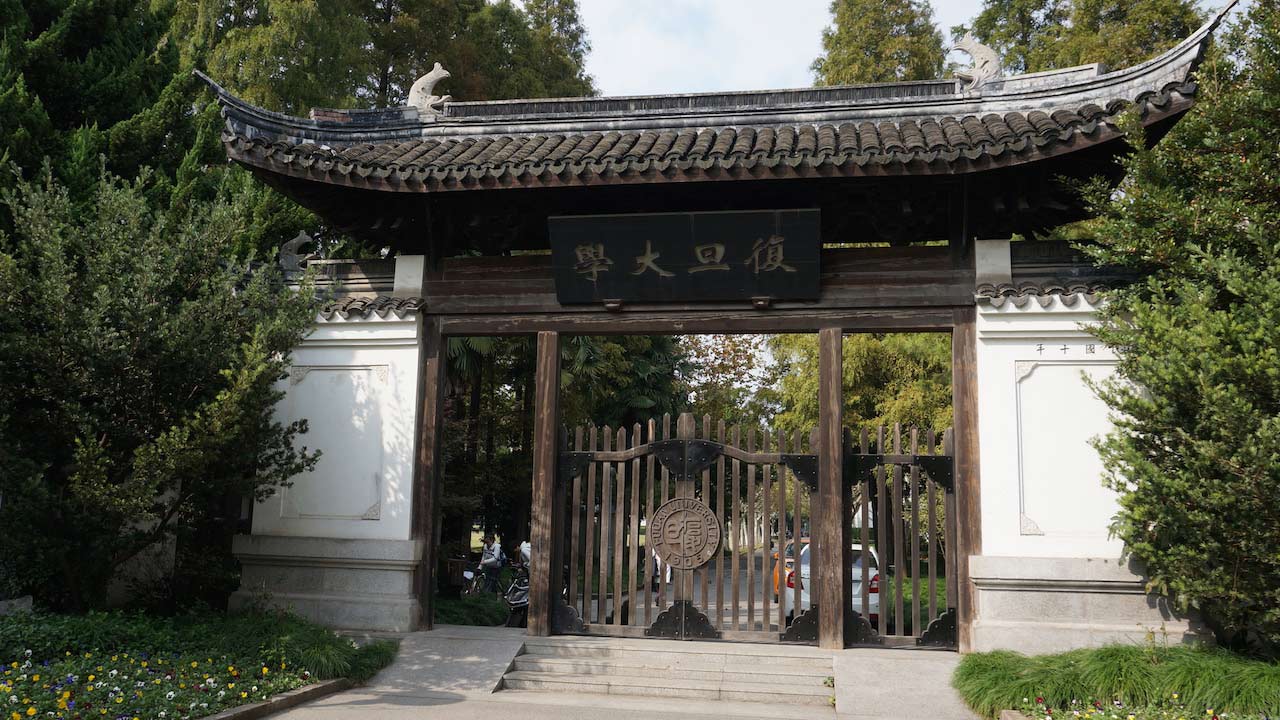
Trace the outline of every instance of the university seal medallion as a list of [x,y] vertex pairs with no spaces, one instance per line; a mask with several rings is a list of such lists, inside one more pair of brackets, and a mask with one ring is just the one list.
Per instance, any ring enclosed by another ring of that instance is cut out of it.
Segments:
[[708,506],[696,498],[675,498],[660,506],[653,515],[648,526],[648,532],[655,550],[662,561],[674,569],[689,570],[707,564],[719,549],[721,537],[720,521]]

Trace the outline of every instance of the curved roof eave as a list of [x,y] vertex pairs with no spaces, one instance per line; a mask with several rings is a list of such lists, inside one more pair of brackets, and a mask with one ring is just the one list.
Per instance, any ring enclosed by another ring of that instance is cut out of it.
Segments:
[[1148,124],[1175,116],[1191,107],[1197,86],[1190,78],[1215,30],[1236,1],[1231,1],[1193,34],[1167,52],[1133,67],[1103,74],[1095,65],[993,80],[976,92],[964,93],[955,80],[834,88],[621,98],[579,98],[451,104],[446,115],[424,121],[413,107],[375,111],[320,111],[330,120],[302,119],[262,109],[237,98],[202,73],[197,73],[216,93],[228,125],[223,137],[229,157],[260,172],[344,186],[399,192],[429,192],[489,188],[830,176],[953,175],[1033,162],[1117,139],[1116,114],[1135,105]]

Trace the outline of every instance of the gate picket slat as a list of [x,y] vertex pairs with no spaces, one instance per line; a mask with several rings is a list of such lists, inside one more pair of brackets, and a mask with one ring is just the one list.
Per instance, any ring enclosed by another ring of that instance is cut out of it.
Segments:
[[[778,502],[777,512],[778,516],[777,526],[778,538],[778,562],[777,591],[778,605],[777,612],[779,632],[785,632],[786,627],[785,606],[783,595],[786,591],[785,580],[785,549],[787,529],[786,506],[786,487],[784,471],[781,465],[773,465],[777,482]],[[781,453],[786,452],[784,436],[780,431],[775,439],[777,445],[776,452]]]
[[[901,465],[894,465],[892,469],[892,480],[893,484],[891,493],[893,530],[893,564],[894,568],[893,603],[895,622],[894,635],[905,635],[905,621],[903,604],[905,588],[904,565],[902,561],[903,537],[903,524],[902,511],[903,507],[902,490],[903,481]],[[894,454],[902,454],[902,436],[900,423],[895,423],[893,441]]]
[[[577,582],[579,573],[578,566],[580,559],[580,553],[579,549],[581,534],[581,492],[582,478],[580,473],[573,478],[571,506],[572,510],[571,519],[571,535],[569,573],[569,582],[567,590],[568,605],[576,610],[577,606],[578,591]],[[574,451],[583,452],[583,427],[579,426],[575,428],[574,443]]]
[[[937,545],[936,520],[936,494],[935,485],[932,477],[926,474],[927,501],[928,505],[927,511],[928,565],[928,616],[930,623],[937,617],[936,596],[936,549]],[[933,430],[929,430],[926,435],[926,441],[925,454],[932,455],[935,451],[935,434]]]
[[[956,537],[956,501],[954,492],[945,492],[944,497],[945,550],[944,567],[946,572],[945,579],[947,608],[957,607],[958,597],[958,585]],[[953,429],[948,429],[944,432],[943,439],[944,454],[954,458],[954,440]]]
[[[647,627],[652,624],[652,610],[653,596],[650,579],[656,567],[656,560],[651,546],[652,538],[650,534],[651,528],[647,520],[652,517],[652,513],[655,508],[654,499],[654,480],[655,476],[654,465],[656,460],[653,455],[649,455],[645,460],[646,471],[645,502],[647,509],[645,513],[646,529],[644,548],[645,554],[644,566],[646,570],[642,585],[645,599],[644,624]],[[649,418],[647,425],[647,440],[651,443],[656,440],[656,424],[654,418]]]
[[[911,636],[919,636],[921,630],[919,626],[920,612],[920,589],[919,574],[920,560],[919,525],[919,467],[914,463],[910,469],[909,503],[911,510],[911,536],[909,564],[912,587],[911,620],[912,629]],[[910,451],[912,455],[917,454],[919,449],[918,429],[913,427],[910,432]]]
[[[599,564],[596,577],[597,622],[607,624],[606,601],[608,593],[608,580],[609,552],[608,543],[610,536],[609,528],[611,516],[609,512],[609,480],[611,463],[602,462],[600,469],[601,476],[599,505],[600,529],[598,554]],[[602,449],[607,452],[612,449],[612,428],[606,424],[602,431]]]
[[[698,570],[693,570],[700,575],[703,588],[703,604],[700,608],[706,611],[710,605],[710,599],[708,595],[710,566],[704,565]],[[703,472],[703,502],[707,502],[712,494],[712,470],[709,465]],[[703,439],[712,439],[712,416],[703,414]]]
[[[725,459],[722,452],[717,459],[716,481],[712,509],[719,521],[722,535],[722,540],[715,556],[715,567],[716,627],[724,629],[724,581],[725,577],[724,566],[725,561],[724,544],[725,509],[724,500],[727,481],[725,473],[726,467]],[[724,420],[717,420],[717,442],[723,446],[725,442],[726,425]],[[736,556],[732,556],[735,566],[736,571]],[[733,622],[736,628],[736,617]]]
[[[887,620],[889,607],[886,606],[884,590],[892,591],[892,581],[888,574],[887,532],[886,523],[886,473],[883,465],[877,465],[875,472],[876,498],[876,519],[877,551],[880,557],[882,574],[880,586],[880,609],[877,632],[882,636],[887,634]],[[882,425],[877,428],[877,452],[883,454],[885,450],[886,428]]]
[[[802,513],[802,496],[804,489],[800,480],[794,473],[789,473],[791,481],[794,509],[792,534],[793,550],[793,571],[795,575],[792,610],[793,620],[798,619],[805,609],[801,607],[801,594],[803,585],[801,559],[803,548],[801,541],[802,535],[801,517]],[[816,581],[816,573],[812,571],[818,567],[815,561],[814,548],[810,542],[809,557],[811,570],[810,579],[811,584]],[[802,436],[798,429],[794,434],[791,452],[796,453],[801,453]],[[816,597],[811,587],[810,596],[811,601]]]
[[[862,550],[861,569],[861,615],[869,621],[870,599],[870,561],[871,555],[869,533],[869,514],[870,478],[864,474],[862,477],[858,478],[860,495],[860,541]],[[864,426],[860,431],[859,440],[860,452],[865,455],[869,452],[868,431]]]
[[[762,547],[763,558],[760,578],[762,618],[762,630],[769,631],[772,624],[770,603],[773,596],[772,579],[766,574],[773,571],[768,561],[773,548],[772,535],[772,518],[771,505],[773,493],[771,470],[770,465],[762,465],[762,507],[761,511]],[[764,431],[761,438],[761,453],[769,453],[769,433]],[[750,434],[749,443],[754,446],[754,428]],[[775,563],[779,560],[775,557]]]
[[[622,617],[624,560],[625,490],[626,481],[625,476],[626,466],[625,462],[619,462],[614,464],[614,503],[613,540],[612,584],[613,600],[613,625],[623,625]],[[625,427],[620,427],[616,433],[616,447],[620,450],[627,448],[627,435]]]
[[[730,519],[730,556],[731,560],[730,579],[732,591],[731,602],[731,620],[730,627],[735,630],[742,629],[740,618],[740,581],[741,577],[740,564],[739,543],[741,532],[741,503],[739,495],[740,474],[741,470],[740,461],[734,459],[731,464],[732,476],[727,482],[729,495]],[[734,425],[731,440],[734,447],[741,447],[740,426]],[[746,629],[752,629],[749,624]]]
[[[592,587],[594,574],[596,521],[596,487],[597,463],[593,461],[588,464],[587,491],[584,522],[586,533],[584,558],[582,619],[586,624],[592,621]],[[592,425],[589,430],[588,450],[596,451],[598,442],[598,428]]]
[[[668,569],[664,564],[659,566],[659,590],[658,613],[666,611],[669,595]],[[665,504],[669,499],[669,470],[664,466],[660,468],[661,492],[661,504]],[[663,415],[662,436],[663,440],[670,439],[670,412]]]
[[[628,550],[629,572],[628,591],[630,624],[639,625],[640,617],[636,595],[638,588],[643,588],[644,584],[638,576],[639,548],[639,519],[640,513],[639,490],[641,483],[641,461],[638,456],[632,462],[630,481],[630,507],[629,511],[630,525],[630,533]],[[635,423],[630,444],[632,448],[642,445],[641,424]]]
[[[747,568],[747,586],[746,601],[747,605],[746,630],[755,631],[755,602],[756,584],[755,561],[755,542],[758,526],[755,510],[755,464],[747,464],[746,470],[747,542],[746,554]],[[747,439],[748,452],[755,453],[755,429],[749,429]],[[734,491],[736,496],[739,482],[739,469],[735,460],[734,483]],[[738,443],[740,438],[739,429],[735,426],[734,443]],[[735,618],[738,612],[738,599],[736,593],[734,603]],[[738,581],[735,577],[734,582],[735,593],[738,587]],[[741,528],[742,526],[735,521],[735,526]]]

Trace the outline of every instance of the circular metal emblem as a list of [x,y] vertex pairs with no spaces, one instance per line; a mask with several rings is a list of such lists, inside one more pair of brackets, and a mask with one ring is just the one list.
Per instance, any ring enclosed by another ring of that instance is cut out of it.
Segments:
[[659,557],[673,569],[690,570],[706,564],[718,551],[721,538],[720,521],[706,504],[694,498],[675,498],[660,506],[653,515],[648,526],[649,536]]

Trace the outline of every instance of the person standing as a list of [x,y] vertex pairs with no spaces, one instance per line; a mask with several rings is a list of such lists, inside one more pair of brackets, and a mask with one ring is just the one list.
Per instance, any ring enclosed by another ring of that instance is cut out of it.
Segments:
[[487,533],[482,537],[483,547],[480,566],[485,576],[484,591],[496,593],[499,591],[499,576],[504,558],[501,546],[492,533]]

